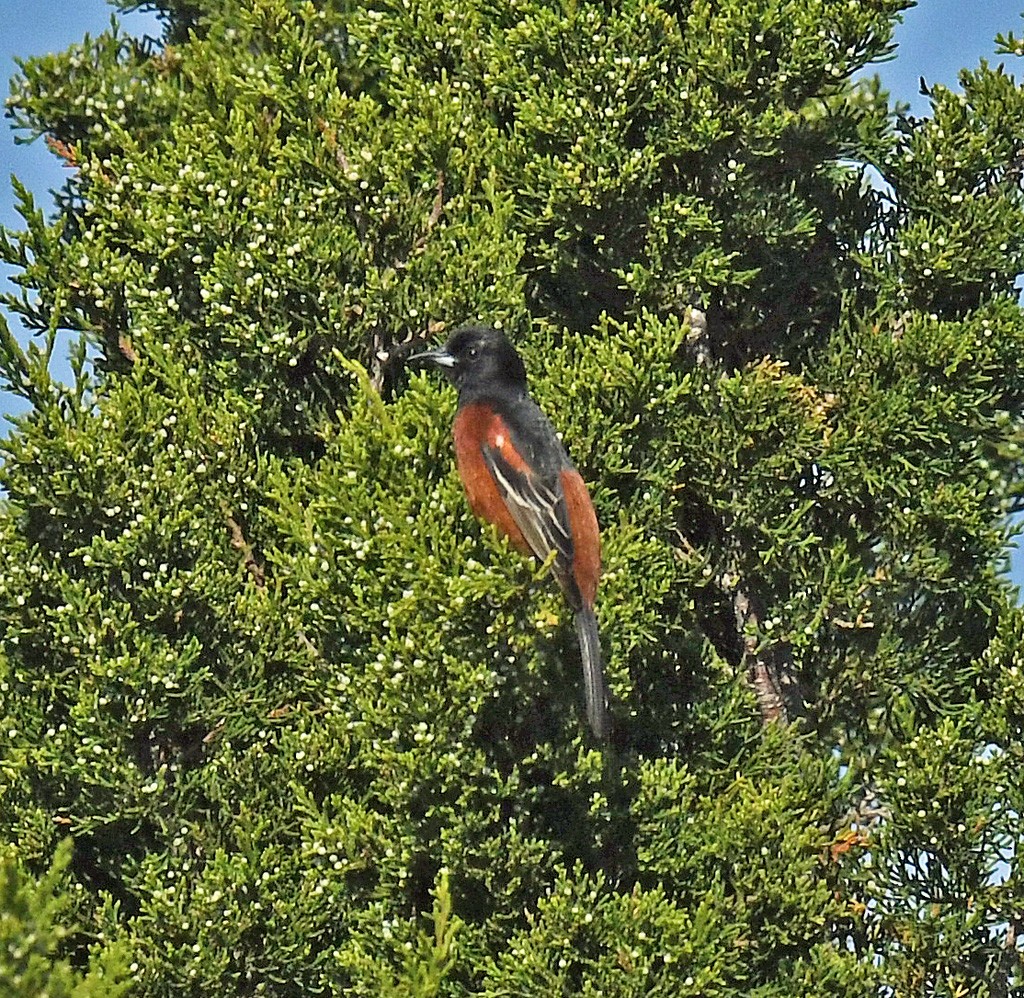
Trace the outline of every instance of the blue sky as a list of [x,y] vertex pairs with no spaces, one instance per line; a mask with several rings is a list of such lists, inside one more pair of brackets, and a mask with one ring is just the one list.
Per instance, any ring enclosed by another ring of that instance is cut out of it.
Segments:
[[[897,33],[897,58],[876,67],[892,96],[910,103],[913,114],[927,114],[928,103],[919,93],[919,78],[956,88],[959,69],[976,66],[980,58],[996,59],[993,38],[1000,32],[1024,33],[1024,0],[924,0],[906,12]],[[113,9],[103,0],[0,0],[0,77],[5,83],[18,70],[13,59],[62,49],[89,33],[95,34],[107,28]],[[39,204],[47,204],[48,191],[63,184],[64,169],[42,142],[16,146],[8,122],[0,122],[0,224],[20,229],[9,177],[14,172],[34,193]],[[137,35],[159,35],[159,24],[150,13],[134,13],[121,19],[125,29]],[[1024,554],[1017,553],[1013,575],[1018,584],[1024,583]],[[1012,60],[1009,68],[1019,76],[1024,72],[1024,62],[1017,68]],[[0,392],[0,411],[8,411],[6,397]],[[6,283],[7,268],[0,268],[0,282]]]
[[[896,39],[899,44],[896,60],[877,67],[884,83],[895,97],[912,103],[912,113],[923,116],[928,110],[927,100],[919,95],[919,78],[923,75],[928,82],[955,87],[960,68],[974,68],[982,57],[996,63],[1004,58],[995,56],[994,36],[999,33],[1013,32],[1019,36],[1024,28],[1021,13],[1024,9],[1024,0],[921,0],[920,4],[904,13],[904,22],[897,32]],[[1024,61],[1007,58],[1007,67],[1019,77],[1024,71]]]

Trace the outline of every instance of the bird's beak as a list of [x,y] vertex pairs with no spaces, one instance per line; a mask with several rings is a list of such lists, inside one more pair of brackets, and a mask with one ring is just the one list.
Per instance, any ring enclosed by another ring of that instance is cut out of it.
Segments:
[[408,359],[409,363],[416,362],[429,363],[441,368],[450,370],[456,366],[456,358],[444,348],[439,349],[430,350],[411,355]]

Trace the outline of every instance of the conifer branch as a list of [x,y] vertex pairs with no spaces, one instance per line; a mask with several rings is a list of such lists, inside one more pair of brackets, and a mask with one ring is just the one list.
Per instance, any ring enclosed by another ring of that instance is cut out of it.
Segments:
[[741,638],[748,679],[755,693],[764,724],[778,721],[787,724],[798,711],[800,705],[797,680],[791,668],[791,657],[786,646],[779,642],[769,645],[759,645],[757,634],[762,614],[754,599],[744,589],[735,589],[732,598],[737,630]]

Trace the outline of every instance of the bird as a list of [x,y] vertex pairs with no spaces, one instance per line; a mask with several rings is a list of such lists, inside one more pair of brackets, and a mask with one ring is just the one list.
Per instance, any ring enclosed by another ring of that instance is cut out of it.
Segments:
[[601,568],[601,540],[596,514],[588,489],[553,427],[529,393],[524,362],[501,329],[472,325],[455,330],[442,348],[423,351],[408,359],[440,368],[459,393],[453,432],[457,468],[471,509],[478,518],[495,526],[519,551],[543,563],[551,559],[552,572],[573,615],[582,660],[585,715],[595,737],[605,741],[609,734],[608,693],[604,675],[595,604]]

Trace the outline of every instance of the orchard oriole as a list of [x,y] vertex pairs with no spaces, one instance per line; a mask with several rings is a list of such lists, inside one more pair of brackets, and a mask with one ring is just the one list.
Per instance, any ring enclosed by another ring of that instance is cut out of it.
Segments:
[[453,429],[457,466],[472,511],[480,518],[495,525],[521,551],[543,562],[553,555],[552,570],[573,614],[583,665],[586,717],[595,736],[604,740],[609,732],[607,697],[594,604],[600,572],[600,536],[594,508],[583,479],[573,465],[550,423],[528,393],[524,362],[500,330],[471,325],[455,331],[443,348],[424,352],[409,358],[431,363],[441,369],[458,390],[458,407]]

